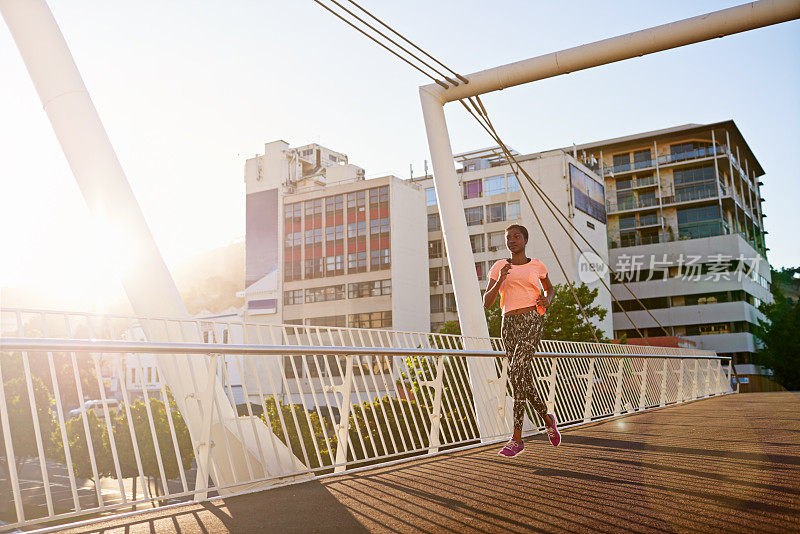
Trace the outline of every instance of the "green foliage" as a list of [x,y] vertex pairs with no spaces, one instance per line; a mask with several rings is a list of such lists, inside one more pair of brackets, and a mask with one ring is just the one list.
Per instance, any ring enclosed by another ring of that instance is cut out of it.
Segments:
[[[6,381],[3,385],[15,459],[18,463],[28,458],[38,457],[38,451],[32,410],[25,377],[16,377]],[[50,392],[41,379],[33,376],[31,382],[36,411],[36,416],[41,434],[45,455],[51,457],[57,452],[52,442],[49,438],[57,427],[51,408],[54,403]],[[5,456],[5,437],[0,426],[0,455]],[[4,378],[6,369],[4,368]]]
[[[131,419],[141,459],[144,476],[160,477],[157,455],[144,400],[137,400],[130,404]],[[171,479],[180,476],[176,451],[174,449],[165,405],[160,399],[149,399],[157,441],[160,451],[166,478]],[[123,478],[138,476],[139,472],[136,464],[126,408],[122,405],[112,418],[112,425]],[[173,421],[183,469],[190,469],[194,456],[190,435],[182,416],[174,406],[170,406],[171,414]]]
[[[301,404],[285,405],[281,402],[279,406],[271,396],[265,402],[264,412],[260,417],[272,430],[275,435],[287,446],[297,458],[304,459],[307,454],[311,468],[332,465],[332,459],[335,454],[336,446],[336,438],[333,430],[333,424],[323,415],[322,420],[317,413],[307,413]],[[316,442],[320,452],[320,458],[317,457],[314,446]],[[325,439],[326,434],[330,445],[329,449]]]
[[[74,472],[76,477],[90,479],[94,477],[91,464],[90,450],[93,452],[98,471],[98,476],[102,477],[114,474],[113,461],[105,422],[94,411],[90,410],[86,414],[86,418],[92,445],[91,449],[87,440],[82,417],[78,416],[65,421],[65,428]],[[65,459],[60,431],[56,431],[53,435],[53,440],[60,452],[59,456],[61,460]]]
[[[564,284],[554,285],[555,295],[547,311],[542,338],[550,340],[593,342],[592,330],[600,341],[606,341],[602,330],[586,322],[577,303],[568,285]],[[600,306],[593,304],[599,293],[598,288],[590,289],[584,283],[574,286],[575,292],[589,319],[599,321],[604,319],[608,311]]]
[[772,284],[772,291],[774,302],[770,304],[765,303],[761,305],[759,309],[767,317],[767,321],[760,321],[756,329],[756,337],[763,343],[756,356],[757,363],[773,371],[773,379],[787,389],[792,390],[800,390],[800,339],[798,335],[800,328],[800,301],[793,302],[782,294],[777,284]]

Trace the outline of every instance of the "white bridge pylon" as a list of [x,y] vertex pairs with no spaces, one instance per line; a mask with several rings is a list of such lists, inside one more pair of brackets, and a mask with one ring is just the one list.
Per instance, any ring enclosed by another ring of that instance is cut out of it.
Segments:
[[[82,194],[97,224],[112,229],[118,242],[124,243],[136,267],[121,273],[120,278],[135,314],[144,317],[168,317],[178,319],[191,319],[151,233],[63,36],[45,0],[0,0],[0,10],[11,32]],[[211,476],[220,493],[242,490],[241,479],[251,470],[250,480],[279,476],[284,473],[297,472],[297,465],[302,463],[260,420],[253,422],[239,421],[223,389],[214,359],[208,364],[201,358],[177,354],[156,356],[160,373],[171,391],[189,430],[200,471],[197,478],[197,487],[203,487],[201,475]],[[173,341],[202,342],[201,333],[194,329],[176,327],[169,335]],[[253,483],[250,488],[273,483]]]
[[[434,183],[439,206],[443,237],[449,261],[462,334],[476,338],[488,339],[488,330],[483,311],[480,291],[463,210],[462,199],[443,107],[446,103],[572,72],[793,20],[800,18],[800,0],[761,0],[734,7],[524,60],[463,76],[468,82],[446,88],[436,83],[419,87],[419,91],[433,169]],[[482,436],[496,434],[497,425],[504,425],[507,401],[502,380],[498,380],[494,366],[484,359],[468,358],[471,383],[476,398],[490,399],[487,403],[476,402],[478,425]],[[484,346],[464,347],[477,350],[489,350],[488,340]]]

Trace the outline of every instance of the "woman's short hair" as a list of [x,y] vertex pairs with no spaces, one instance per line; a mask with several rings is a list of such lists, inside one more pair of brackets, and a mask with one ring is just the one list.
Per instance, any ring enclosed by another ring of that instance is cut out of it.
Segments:
[[505,230],[505,232],[507,232],[512,229],[516,229],[520,231],[527,242],[529,237],[527,228],[519,224],[513,224],[508,226]]

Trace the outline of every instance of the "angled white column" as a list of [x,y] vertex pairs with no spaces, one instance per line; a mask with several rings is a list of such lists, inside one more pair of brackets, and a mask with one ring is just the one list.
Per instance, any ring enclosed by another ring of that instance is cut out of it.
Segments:
[[[0,10],[17,45],[63,151],[96,224],[104,226],[129,251],[130,267],[121,272],[121,280],[135,313],[144,317],[163,316],[178,319],[190,318],[160,253],[57,23],[44,0],[0,0]],[[224,443],[227,431],[231,455],[222,447],[216,447],[217,470],[211,469],[198,457],[205,473],[218,473],[217,485],[234,484],[234,469],[245,473],[245,454],[249,455],[257,476],[291,471],[291,453],[278,439],[270,440],[267,427],[261,424],[240,439],[234,421],[236,416],[218,380],[214,393],[219,408],[211,432],[211,442]],[[158,355],[157,359],[161,375],[169,386],[188,426],[196,452],[201,445],[202,409],[197,399],[203,398],[192,383],[190,368],[199,384],[206,385],[207,368],[202,360],[184,355]],[[268,451],[267,465],[263,465],[258,457],[257,439],[261,441],[262,449]],[[201,341],[199,331],[177,333],[187,337],[189,341]],[[280,449],[273,451],[270,443],[277,443]]]

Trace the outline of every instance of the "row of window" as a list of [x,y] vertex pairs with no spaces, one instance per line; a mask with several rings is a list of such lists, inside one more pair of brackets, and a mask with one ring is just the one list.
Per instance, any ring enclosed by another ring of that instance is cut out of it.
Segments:
[[[520,201],[511,201],[491,204],[484,206],[478,206],[464,209],[466,221],[468,226],[481,225],[479,224],[518,220],[520,217]],[[441,225],[439,213],[432,213],[428,215],[428,232],[441,230]]]
[[[505,249],[505,231],[497,231],[484,234],[473,234],[469,236],[471,246],[473,253],[493,252]],[[428,250],[430,259],[441,258],[446,256],[446,251],[442,240],[437,239],[428,241]]]
[[[667,327],[668,331],[674,332],[674,335],[681,336],[714,335],[718,334],[741,333],[755,333],[756,329],[756,325],[747,321],[732,321],[734,322],[711,323]],[[661,328],[652,328],[640,329],[643,334],[649,337],[657,337],[666,335]],[[615,337],[620,338],[624,335],[629,338],[639,338],[639,333],[634,329],[615,331]]]
[[374,296],[391,295],[391,279],[379,280],[346,284],[341,284],[305,289],[292,290],[284,292],[284,305],[294,305],[304,303],[311,303],[341,300],[346,298],[345,287],[348,287],[347,298],[353,299]]
[[[746,302],[757,308],[761,305],[762,301],[746,292],[742,290],[736,290],[734,291],[727,291],[665,297],[661,297],[645,298],[639,299],[647,309],[660,309],[672,307],[713,304],[731,302]],[[638,311],[642,309],[638,302],[634,299],[613,302],[613,309],[615,312],[628,311]]]
[[284,205],[284,217],[288,222],[300,222],[301,216],[304,212],[306,217],[314,217],[321,216],[324,212],[329,215],[344,211],[345,202],[348,213],[352,213],[366,210],[367,199],[371,210],[388,206],[389,200],[389,186],[380,187],[357,191],[345,194],[336,195]]
[[[298,260],[292,260],[284,262],[284,281],[318,278],[328,276],[337,276],[345,274],[345,254],[307,259],[302,262]],[[389,248],[369,250],[369,270],[373,271],[389,269],[391,265],[391,253]],[[347,273],[367,272],[367,251],[347,253]]]
[[[462,187],[463,199],[477,198],[518,191],[520,190],[519,183],[514,174],[501,174],[481,179],[469,180],[463,182]],[[438,204],[434,186],[425,189],[426,195],[426,205],[430,206]]]
[[[341,327],[362,328],[390,328],[392,324],[392,311],[380,311],[376,312],[359,313],[355,314],[305,318],[305,325],[316,326]],[[293,321],[287,321],[286,324],[303,324],[303,320],[298,319]]]
[[[452,284],[452,281],[449,266],[444,267],[434,267],[429,269],[429,278],[431,286],[448,285]],[[480,281],[485,280],[488,274],[488,265],[493,262],[476,262],[475,265],[477,277]]]

